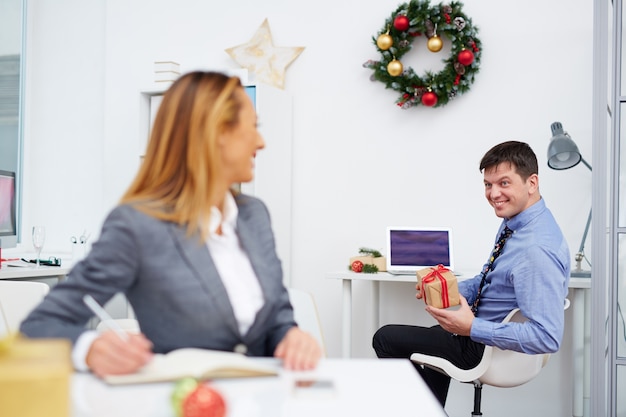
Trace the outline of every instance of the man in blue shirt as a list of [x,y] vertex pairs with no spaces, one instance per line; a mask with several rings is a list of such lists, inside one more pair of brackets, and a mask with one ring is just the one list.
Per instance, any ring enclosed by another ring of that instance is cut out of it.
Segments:
[[[483,268],[486,272],[482,287],[483,273],[459,282],[461,301],[459,309],[442,309],[426,306],[426,311],[440,324],[430,327],[399,325],[386,325],[379,329],[373,337],[373,346],[378,358],[407,358],[417,352],[444,358],[463,369],[471,369],[479,363],[486,345],[533,354],[558,352],[562,338],[564,326],[564,300],[567,294],[570,269],[570,253],[561,231],[539,192],[538,166],[536,156],[526,143],[510,141],[495,146],[483,156],[479,169],[484,174],[485,197],[496,213],[503,221],[496,235],[496,242],[505,228],[512,230],[501,251],[492,262],[488,260]],[[443,406],[446,400],[450,379],[447,375],[415,364],[417,369]],[[519,308],[528,321],[524,323],[500,323],[513,308]],[[416,298],[423,298],[418,285]]]

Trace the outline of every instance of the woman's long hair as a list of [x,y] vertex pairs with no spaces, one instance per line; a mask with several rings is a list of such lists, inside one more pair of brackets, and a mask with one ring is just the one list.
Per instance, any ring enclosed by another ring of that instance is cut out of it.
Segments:
[[135,178],[122,198],[121,203],[133,204],[137,209],[155,218],[187,226],[189,235],[199,230],[202,238],[206,238],[207,230],[203,226],[208,224],[211,206],[222,198],[215,186],[217,175],[221,168],[218,152],[217,139],[221,133],[236,126],[238,122],[239,111],[242,105],[236,94],[241,85],[239,78],[213,72],[198,72],[182,75],[165,93],[154,121],[144,160]]

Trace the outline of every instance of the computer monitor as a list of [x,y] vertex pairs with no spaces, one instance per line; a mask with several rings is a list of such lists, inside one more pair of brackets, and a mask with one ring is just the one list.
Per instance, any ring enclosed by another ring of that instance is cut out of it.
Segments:
[[17,239],[16,204],[16,189],[15,172],[0,170],[0,248],[13,248],[17,246]]

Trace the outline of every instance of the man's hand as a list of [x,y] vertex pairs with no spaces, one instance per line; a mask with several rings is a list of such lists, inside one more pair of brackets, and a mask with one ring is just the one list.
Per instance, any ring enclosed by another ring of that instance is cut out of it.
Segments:
[[426,311],[447,331],[454,334],[465,336],[469,337],[474,316],[469,305],[464,297],[460,294],[460,308],[455,310],[442,309],[429,306],[426,307]]
[[301,330],[297,327],[293,327],[286,333],[284,337],[278,345],[274,353],[275,357],[283,359],[283,364],[286,369],[299,370],[310,370],[315,368],[321,356],[322,352],[321,348],[313,336]]
[[421,292],[421,288],[419,283],[417,283],[415,289],[416,287],[416,299],[422,299],[423,297],[422,293]]
[[153,355],[152,350],[152,343],[142,334],[136,334],[128,333],[128,341],[123,340],[113,331],[106,331],[99,336],[92,344],[87,354],[86,361],[89,368],[97,375],[101,377],[106,375],[123,374],[129,374],[137,371],[151,360]]

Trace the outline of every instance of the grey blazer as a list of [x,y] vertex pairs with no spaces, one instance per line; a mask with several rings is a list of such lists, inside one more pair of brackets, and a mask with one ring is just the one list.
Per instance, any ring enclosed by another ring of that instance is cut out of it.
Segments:
[[196,347],[229,351],[242,344],[247,348],[247,354],[253,356],[272,356],[277,345],[291,327],[296,325],[287,291],[282,282],[282,267],[275,250],[275,244],[268,211],[260,200],[246,195],[236,195],[235,199],[238,207],[237,231],[241,244],[248,255],[263,292],[264,304],[246,335],[241,335],[229,298],[205,243],[201,242],[198,235],[187,236],[186,228],[148,216],[127,205],[118,206],[108,215],[99,238],[86,258],[73,267],[66,280],[55,286],[42,302],[23,322],[20,330],[29,337],[57,337],[68,338],[74,342],[85,330],[85,326],[92,314],[82,301],[83,294],[89,293],[102,305],[119,292],[125,294],[134,310],[142,331],[153,343],[155,352],[162,353],[184,347]]

